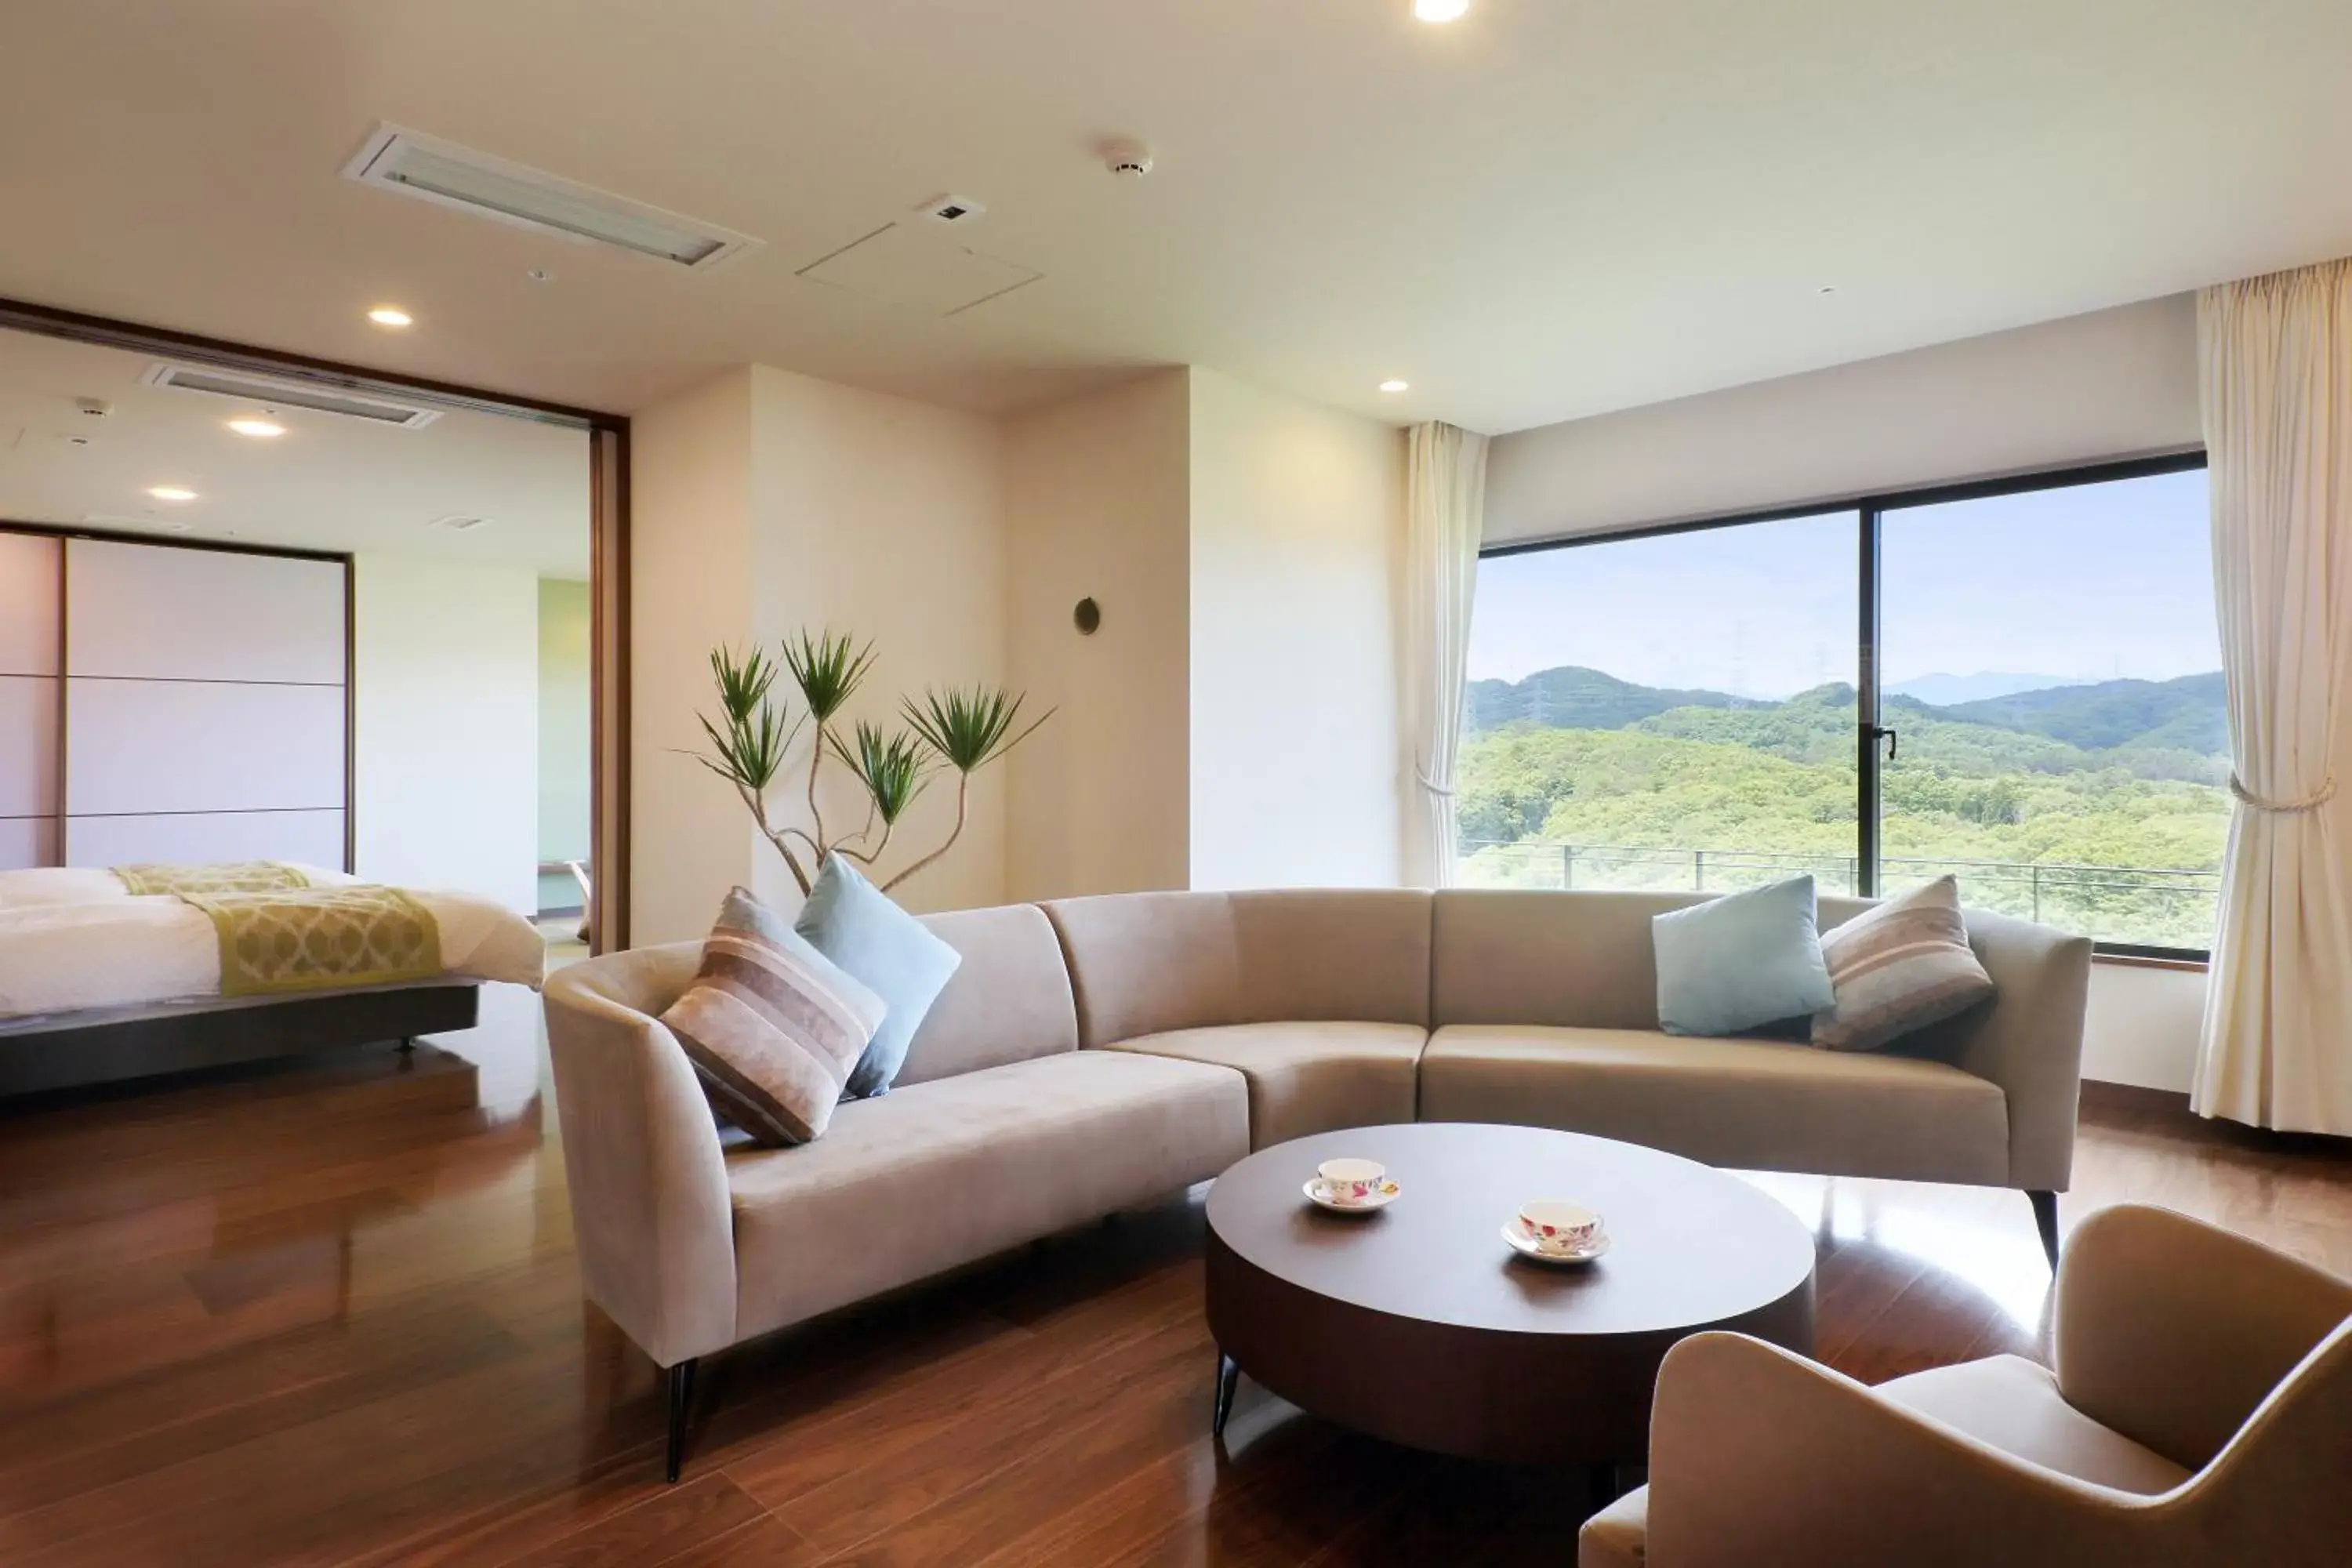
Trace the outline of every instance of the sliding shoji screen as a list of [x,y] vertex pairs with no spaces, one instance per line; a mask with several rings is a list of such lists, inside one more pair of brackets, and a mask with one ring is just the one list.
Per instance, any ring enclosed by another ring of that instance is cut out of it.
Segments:
[[58,857],[58,724],[60,542],[51,537],[0,531],[0,871],[55,864]]
[[344,563],[77,539],[66,542],[65,864],[100,866],[153,860],[187,862],[270,858],[335,867],[345,864],[347,611]]

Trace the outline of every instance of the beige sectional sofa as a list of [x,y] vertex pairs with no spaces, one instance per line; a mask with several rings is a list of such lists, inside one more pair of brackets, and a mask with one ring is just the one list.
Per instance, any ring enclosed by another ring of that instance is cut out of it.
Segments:
[[[673,1477],[697,1357],[1213,1176],[1252,1149],[1332,1128],[1418,1120],[1526,1123],[1628,1139],[1720,1165],[2025,1188],[2054,1254],[2054,1195],[2069,1184],[2089,943],[2023,921],[1970,912],[1970,941],[2000,989],[1996,1001],[1883,1055],[1830,1053],[1794,1041],[1681,1039],[1657,1032],[1650,917],[1696,898],[1656,894],[1378,890],[1138,893],[937,915],[925,923],[964,955],[887,1097],[842,1105],[824,1138],[801,1149],[724,1151],[684,1053],[656,1019],[694,974],[699,944],[639,949],[571,966],[548,982],[546,1003],[562,1133],[587,1295],[671,1374]],[[1863,903],[1822,900],[1824,925],[1850,917]]]

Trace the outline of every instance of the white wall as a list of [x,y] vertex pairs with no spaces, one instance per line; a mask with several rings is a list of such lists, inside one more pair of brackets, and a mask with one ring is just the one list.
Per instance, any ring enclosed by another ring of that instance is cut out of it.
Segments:
[[2205,973],[2095,962],[2092,972],[2083,1065],[2084,1078],[2186,1093],[2192,1080],[2207,986]]
[[[840,729],[861,718],[897,730],[901,699],[936,689],[1006,684],[1005,527],[1001,437],[996,421],[761,366],[752,369],[752,633],[772,649],[782,637],[829,628],[873,643],[877,663]],[[1005,767],[1001,762],[973,777],[965,825],[950,853],[892,893],[915,911],[995,905],[1005,899]],[[944,842],[955,824],[956,775],[942,772],[894,834],[888,851],[868,873],[880,882]],[[789,907],[798,897],[788,870],[771,848],[761,847],[753,886],[763,897]],[[829,826],[835,831],[862,818],[864,795],[843,772],[830,765]]]
[[686,755],[703,742],[694,714],[710,705],[709,648],[720,643],[745,647],[751,631],[751,373],[741,365],[631,417],[631,942],[639,945],[690,939],[707,932],[730,886],[751,881],[756,836],[725,787]]
[[[1186,887],[1190,874],[1190,376],[1178,369],[1013,418],[1006,426],[1011,678],[1052,721],[1011,758],[1007,894],[1020,900]],[[1097,599],[1102,625],[1092,637],[1079,635],[1071,619],[1077,600]]]
[[[1760,510],[2193,447],[2201,443],[2193,297],[2179,296],[1499,437],[1491,447],[1486,538],[1492,544]],[[2195,1054],[2206,980],[2201,973],[2095,965],[2085,1041],[2085,1076],[2103,1080],[2186,1091]]]
[[474,891],[525,914],[535,912],[538,796],[538,577],[528,568],[479,568],[458,562],[389,555],[360,555],[354,577],[355,866],[361,876],[391,883]]
[[2195,447],[2200,443],[2193,296],[2175,297],[1496,437],[1490,451],[1486,539],[1493,544],[1848,499],[1869,493]]
[[[715,644],[765,647],[802,629],[845,631],[874,641],[878,662],[854,715],[891,723],[902,691],[1005,680],[1003,489],[999,431],[994,422],[759,366],[739,366],[632,419],[633,942],[686,940],[706,931],[729,886],[741,882],[790,909],[798,891],[728,786],[687,755],[704,744],[695,713],[714,709],[707,656]],[[1004,774],[995,769],[975,783],[967,826],[953,852],[896,894],[916,910],[1000,902],[1004,896]],[[940,779],[902,827],[880,869],[883,879],[941,840],[954,817],[952,775]],[[775,795],[778,824],[799,820],[781,788]],[[851,815],[835,787],[832,826]]]
[[[541,576],[539,583],[539,860],[545,862],[591,858],[592,708],[592,619],[588,583]],[[571,877],[561,872],[540,879],[539,908],[571,908],[578,902],[579,889]]]
[[1395,616],[1402,531],[1403,442],[1396,428],[1196,368],[1191,373],[1190,878],[1192,887],[1394,886],[1400,878],[1399,676]]

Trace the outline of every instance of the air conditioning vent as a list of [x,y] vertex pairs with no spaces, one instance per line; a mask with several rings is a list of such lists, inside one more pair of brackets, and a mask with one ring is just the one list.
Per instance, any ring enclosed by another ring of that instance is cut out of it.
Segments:
[[417,404],[239,372],[160,363],[151,365],[140,377],[143,384],[236,399],[249,407],[256,405],[275,408],[299,408],[394,427],[417,429],[438,418],[440,411]]
[[550,231],[572,239],[606,244],[700,271],[761,244],[756,239],[400,127],[381,125],[343,171],[346,177],[515,225]]

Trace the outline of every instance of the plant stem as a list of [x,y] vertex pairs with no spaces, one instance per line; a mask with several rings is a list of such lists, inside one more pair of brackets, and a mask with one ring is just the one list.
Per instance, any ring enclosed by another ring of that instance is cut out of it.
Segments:
[[824,828],[817,796],[818,771],[826,749],[828,735],[826,727],[820,724],[817,730],[809,765],[806,791],[807,805],[815,829],[813,844],[819,864],[831,847],[825,843]]
[[918,860],[883,884],[881,890],[887,893],[943,856],[952,847],[965,825],[970,773],[960,772],[955,824],[946,840],[936,849]]
[[[804,898],[812,891],[811,880],[786,841],[786,835],[800,831],[795,829],[776,830],[770,826],[764,803],[755,792],[739,783],[738,791],[753,817],[755,825],[782,857]],[[809,837],[803,832],[801,836],[805,839]]]
[[[833,852],[848,857],[870,867],[886,852],[891,836],[892,825],[886,823],[880,840],[874,845],[870,850],[863,851],[848,847],[850,840],[844,840],[834,847]],[[862,840],[864,834],[856,837]]]

